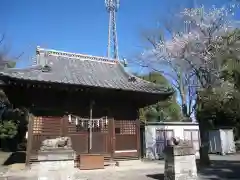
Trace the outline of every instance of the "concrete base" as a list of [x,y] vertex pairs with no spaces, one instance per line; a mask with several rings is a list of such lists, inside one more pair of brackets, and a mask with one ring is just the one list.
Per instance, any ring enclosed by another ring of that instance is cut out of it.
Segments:
[[[75,173],[74,166],[74,161],[72,160],[70,161],[55,161],[49,162],[51,161],[40,162],[38,165],[38,180],[72,180]],[[56,173],[57,172],[59,173]]]
[[197,180],[198,178],[197,172],[196,161],[195,153],[193,152],[193,148],[189,146],[168,146],[166,149],[165,167],[164,176],[164,180]]
[[74,160],[75,154],[76,153],[72,150],[63,150],[55,149],[57,150],[45,151],[39,151],[38,154],[38,161],[59,161],[70,160]]

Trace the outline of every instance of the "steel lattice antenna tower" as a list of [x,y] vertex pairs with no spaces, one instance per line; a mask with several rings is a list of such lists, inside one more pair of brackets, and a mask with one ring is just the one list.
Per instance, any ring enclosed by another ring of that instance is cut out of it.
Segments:
[[198,7],[197,0],[193,0],[193,8],[197,8]]
[[116,14],[119,8],[119,0],[105,0],[105,2],[106,8],[109,14],[109,19],[108,36],[108,45],[107,54],[108,58],[111,58],[118,59],[118,44],[117,37],[116,20]]

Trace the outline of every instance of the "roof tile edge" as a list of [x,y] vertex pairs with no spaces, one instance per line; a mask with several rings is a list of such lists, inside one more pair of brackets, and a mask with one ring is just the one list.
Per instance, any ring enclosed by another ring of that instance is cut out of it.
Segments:
[[78,53],[74,53],[62,51],[60,51],[52,49],[48,49],[42,48],[39,46],[37,46],[36,52],[39,53],[45,53],[46,55],[57,56],[63,57],[70,58],[80,59],[93,61],[102,62],[113,64],[120,63],[116,60],[112,59],[110,59],[106,57],[95,56],[82,54]]

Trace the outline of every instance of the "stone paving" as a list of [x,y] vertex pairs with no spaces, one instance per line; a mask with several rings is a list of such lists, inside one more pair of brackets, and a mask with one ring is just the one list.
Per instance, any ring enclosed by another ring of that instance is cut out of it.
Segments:
[[[40,174],[36,167],[31,170],[11,171],[4,175],[6,178],[0,176],[0,180],[152,180],[156,179],[163,180],[164,164],[162,161],[156,162],[126,161],[128,162],[120,162],[120,167],[107,167],[103,170],[84,171],[80,171],[76,169],[71,168],[67,168],[49,171],[41,171],[41,178],[38,178]],[[234,180],[240,179],[240,155],[234,155],[230,156],[210,156],[213,163],[212,166],[199,171],[199,180],[215,180],[219,179],[224,180]]]
[[[153,178],[147,176],[152,175],[159,174],[159,172],[163,172],[164,165],[163,163],[151,162],[132,161],[128,161],[126,162],[120,162],[120,166],[118,167],[114,167],[112,166],[104,168],[106,169],[100,170],[84,171],[80,171],[76,169],[70,168],[66,169],[60,169],[52,171],[42,171],[41,174],[41,178],[38,179],[40,180],[65,180],[69,179],[74,180],[96,180],[94,179],[101,180],[120,180],[124,179],[139,180],[151,179]],[[5,176],[9,176],[7,180],[37,180],[37,177],[39,173],[39,169],[38,171],[37,168],[33,168],[35,169],[7,173]]]

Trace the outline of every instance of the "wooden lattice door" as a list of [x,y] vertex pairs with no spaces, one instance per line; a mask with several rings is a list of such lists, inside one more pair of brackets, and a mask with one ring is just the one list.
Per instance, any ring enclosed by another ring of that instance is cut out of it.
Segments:
[[88,143],[91,144],[91,147],[89,147],[90,153],[111,154],[110,153],[110,147],[109,149],[110,141],[110,137],[109,124],[109,119],[106,118],[108,117],[104,117],[104,118],[97,119],[93,119],[91,124],[92,128],[90,129],[88,129],[92,131],[92,140],[89,137],[89,141],[91,141],[93,141]]
[[85,118],[77,117],[73,116],[72,120],[73,121],[69,122],[68,129],[68,133],[72,140],[74,150],[78,152],[79,154],[86,153],[92,153],[107,154],[110,152],[109,143],[110,140],[109,135],[109,122],[110,120],[105,117],[104,118],[94,119]]
[[32,142],[31,150],[33,153],[37,153],[37,152],[40,148],[42,141],[46,139],[59,137],[60,136],[65,136],[66,134],[66,127],[64,123],[64,119],[61,117],[43,116],[35,116],[33,119],[32,129],[32,133],[31,144]]
[[139,137],[139,133],[140,129],[138,129],[139,127],[136,122],[135,120],[117,120],[115,121],[114,122],[114,128],[115,130],[113,134],[114,144],[113,142],[114,152],[114,156],[117,157],[138,157],[139,155],[139,141],[140,141]]

